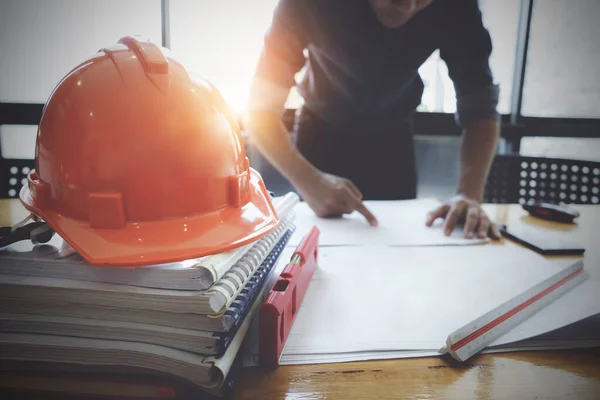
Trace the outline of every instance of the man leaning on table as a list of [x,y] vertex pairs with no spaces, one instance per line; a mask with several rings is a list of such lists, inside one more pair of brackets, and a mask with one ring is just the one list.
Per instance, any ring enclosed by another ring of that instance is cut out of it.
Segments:
[[[365,206],[361,200],[394,200],[416,198],[416,175],[410,118],[422,99],[423,85],[417,70],[437,48],[446,63],[457,94],[456,120],[463,130],[461,152],[461,174],[456,195],[425,217],[429,226],[438,218],[445,219],[444,228],[447,235],[459,221],[464,220],[466,237],[500,236],[481,207],[484,186],[499,136],[499,117],[496,110],[499,88],[495,83],[488,63],[492,47],[489,34],[483,25],[478,0],[280,0],[275,9],[258,64],[251,92],[246,125],[252,141],[267,160],[289,181],[318,216],[327,217],[358,211],[373,225],[378,225],[375,217]],[[280,118],[290,89],[295,84],[294,75],[306,65],[305,75],[298,88],[304,100],[295,122],[296,145],[291,139]]]

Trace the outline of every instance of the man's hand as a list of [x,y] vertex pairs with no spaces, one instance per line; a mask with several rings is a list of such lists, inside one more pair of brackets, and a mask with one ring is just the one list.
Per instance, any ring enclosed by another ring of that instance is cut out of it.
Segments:
[[317,215],[324,218],[331,217],[337,217],[357,211],[365,217],[371,226],[377,226],[377,219],[366,207],[362,202],[362,194],[358,188],[349,180],[341,177],[325,173],[318,173],[315,179],[308,180],[296,185],[298,190],[306,202]]
[[287,131],[278,114],[271,112],[251,112],[247,118],[246,125],[255,144],[267,160],[297,189],[299,193],[315,213],[321,217],[338,217],[344,214],[357,211],[363,215],[372,226],[377,226],[377,218],[362,204],[362,195],[358,188],[348,179],[324,173],[313,166],[294,146]]
[[464,222],[464,227],[465,237],[471,239],[476,235],[480,238],[484,238],[489,235],[492,239],[500,239],[500,234],[496,226],[491,222],[489,218],[481,207],[480,203],[459,194],[448,201],[428,214],[426,222],[427,227],[432,225],[436,219],[441,218],[445,219],[444,228],[444,233],[449,236],[457,224]]

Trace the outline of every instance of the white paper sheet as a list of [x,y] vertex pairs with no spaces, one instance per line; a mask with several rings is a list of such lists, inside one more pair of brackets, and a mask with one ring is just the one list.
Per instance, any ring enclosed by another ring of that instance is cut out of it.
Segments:
[[[550,341],[536,339],[540,335],[570,325],[575,327],[583,320],[589,317],[600,313],[600,282],[589,279],[499,339],[481,353],[513,352],[518,351],[592,347],[600,343],[600,326],[590,333],[589,322],[584,329],[590,334],[587,340],[572,340],[568,337],[561,337],[557,339],[555,334]],[[379,359],[393,359],[438,356],[438,345],[430,349],[412,350],[369,351],[357,351],[344,353],[292,354],[286,349],[281,360],[282,365],[344,362]],[[244,366],[258,366],[258,327],[255,320],[244,349]],[[293,248],[287,248],[283,253],[280,261],[276,267],[274,272],[277,276],[282,270],[293,252]],[[561,257],[551,262],[561,268],[567,267],[579,258]],[[365,322],[369,320],[369,314],[362,313],[355,318],[362,318]],[[364,273],[356,268],[348,267],[352,274]],[[371,254],[375,249],[362,250]],[[586,270],[589,263],[595,260],[586,260]],[[311,287],[308,296],[317,288]],[[536,254],[523,250],[528,253],[539,259]],[[514,245],[506,244],[507,247],[514,249]],[[326,255],[330,249],[324,249]],[[512,257],[508,257],[504,259],[510,261]]]
[[[398,359],[432,357],[440,356],[437,350],[407,351],[398,351],[363,352],[351,353],[342,353],[310,355],[284,355],[280,363],[282,365],[314,364],[362,361],[375,360]],[[583,340],[569,341],[535,342],[499,348],[485,348],[480,354],[503,353],[526,351],[559,350],[567,349],[594,348],[600,346],[600,338]],[[258,365],[258,360],[254,363],[248,363],[243,366],[253,366]]]
[[402,201],[366,201],[365,205],[378,218],[378,227],[370,227],[365,218],[357,212],[338,218],[326,219],[317,217],[310,207],[304,201],[295,206],[297,231],[287,246],[296,246],[307,232],[315,225],[321,230],[320,246],[343,245],[378,245],[401,246],[429,246],[481,244],[489,241],[489,239],[465,239],[462,227],[458,226],[448,238],[443,232],[443,221],[438,219],[433,227],[427,227],[425,223],[427,214],[442,203],[433,199],[418,199]]
[[334,359],[333,354],[340,354],[339,359],[347,361],[380,358],[394,358],[394,353],[410,351],[429,353],[442,347],[449,333],[557,272],[561,267],[528,250],[509,245],[468,247],[439,247],[434,251],[421,247],[370,247],[368,251],[360,247],[327,247],[321,249],[319,264],[286,345],[281,363],[318,362],[322,359]]

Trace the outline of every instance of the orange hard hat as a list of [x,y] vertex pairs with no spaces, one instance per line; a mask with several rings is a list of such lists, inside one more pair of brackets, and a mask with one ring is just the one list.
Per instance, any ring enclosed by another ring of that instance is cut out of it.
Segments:
[[221,95],[208,81],[190,74],[167,50],[126,36],[114,46],[102,50],[73,69],[55,88],[43,110],[36,141],[36,163],[20,193],[21,201],[27,209],[44,220],[92,265],[134,266],[173,262],[223,252],[255,241],[277,228],[279,219],[260,175],[249,166],[238,125]]

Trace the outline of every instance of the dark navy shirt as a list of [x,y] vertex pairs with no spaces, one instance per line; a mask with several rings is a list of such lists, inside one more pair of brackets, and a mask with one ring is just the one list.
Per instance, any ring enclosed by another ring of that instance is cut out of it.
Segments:
[[420,103],[424,86],[417,70],[435,50],[439,49],[441,58],[445,61],[457,95],[457,121],[463,125],[472,119],[483,118],[497,119],[498,86],[494,84],[493,76],[489,65],[489,58],[492,48],[490,36],[483,23],[477,0],[435,0],[400,28],[387,28],[380,23],[367,0],[280,0],[274,12],[272,24],[266,34],[264,48],[258,63],[256,74],[257,81],[286,93],[295,84],[294,75],[306,65],[306,72],[298,88],[304,99],[305,106],[326,120],[335,121],[364,116],[385,116],[408,117]]

